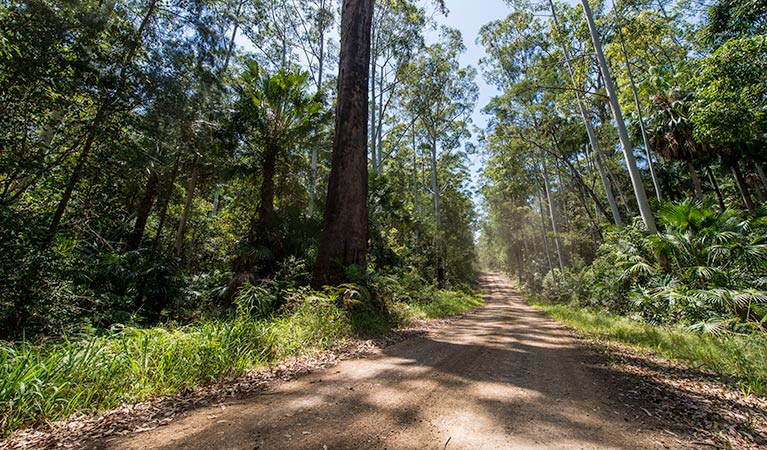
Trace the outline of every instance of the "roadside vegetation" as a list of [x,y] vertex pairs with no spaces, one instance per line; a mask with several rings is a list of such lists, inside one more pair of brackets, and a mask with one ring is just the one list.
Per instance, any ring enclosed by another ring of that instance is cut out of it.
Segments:
[[146,328],[115,325],[110,330],[89,336],[66,336],[52,343],[19,342],[0,347],[0,437],[20,427],[36,425],[84,412],[93,412],[234,378],[247,371],[278,363],[282,358],[331,349],[354,339],[379,336],[395,328],[409,325],[418,320],[434,319],[462,313],[482,305],[481,296],[468,291],[436,289],[421,279],[410,277],[408,286],[393,276],[375,278],[370,287],[350,284],[317,292],[304,288],[284,289],[250,285],[241,290],[236,300],[236,309],[224,317],[202,319],[192,324],[168,324]]
[[765,173],[765,44],[767,10],[748,1],[723,0],[700,6],[682,1],[580,2],[576,5],[553,2],[511,2],[511,15],[483,27],[480,39],[486,46],[485,71],[501,92],[485,110],[492,116],[487,136],[488,159],[482,190],[487,217],[480,240],[480,258],[485,266],[507,271],[543,310],[590,334],[651,349],[658,354],[735,379],[747,393],[767,395],[767,177]]
[[579,306],[575,304],[553,304],[543,299],[528,296],[532,305],[558,320],[593,338],[623,343],[648,351],[657,356],[680,362],[689,367],[722,376],[723,380],[740,388],[741,392],[746,395],[767,395],[767,360],[763,357],[767,351],[767,340],[762,336],[753,334],[739,335],[728,334],[716,336],[692,332],[684,327],[663,326],[640,322],[629,318]]
[[678,204],[666,204],[657,216],[662,231],[658,234],[647,233],[639,226],[608,229],[605,240],[593,262],[578,272],[553,272],[543,278],[537,289],[527,288],[529,297],[535,305],[554,317],[589,335],[634,345],[671,359],[727,377],[741,386],[744,393],[763,395],[767,394],[767,303],[767,294],[764,290],[764,275],[767,270],[767,214],[761,210],[752,216],[729,209],[719,212],[714,205],[691,201],[684,201]]

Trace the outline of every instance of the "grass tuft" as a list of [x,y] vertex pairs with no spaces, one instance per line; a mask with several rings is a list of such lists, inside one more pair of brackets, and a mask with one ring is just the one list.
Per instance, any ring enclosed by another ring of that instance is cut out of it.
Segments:
[[546,303],[536,299],[530,299],[531,304],[556,319],[590,336],[623,343],[651,351],[655,355],[680,362],[694,368],[707,370],[736,380],[744,394],[767,395],[767,347],[767,339],[758,334],[717,336],[693,333],[683,328],[656,326],[600,311],[596,312],[570,305]]
[[390,306],[391,314],[383,314],[368,308],[346,308],[330,295],[308,294],[297,296],[279,315],[269,318],[257,318],[245,313],[226,320],[210,320],[187,326],[164,326],[147,329],[125,328],[114,330],[104,336],[62,340],[58,343],[38,346],[28,344],[0,345],[0,438],[16,429],[66,417],[78,412],[101,410],[220,381],[290,356],[326,349],[356,336],[379,335],[415,319],[436,318],[464,312],[481,304],[480,296],[436,290],[428,300],[421,298],[409,305],[394,301]]

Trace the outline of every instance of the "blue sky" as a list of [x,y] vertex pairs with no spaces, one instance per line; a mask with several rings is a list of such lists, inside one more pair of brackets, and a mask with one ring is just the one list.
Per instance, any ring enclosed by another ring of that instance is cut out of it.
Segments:
[[[511,10],[504,0],[446,0],[446,5],[449,10],[449,16],[438,18],[439,23],[450,27],[459,29],[462,33],[467,50],[462,57],[461,64],[474,66],[479,71],[479,61],[484,55],[484,49],[476,41],[481,27],[488,22],[505,18]],[[481,128],[485,127],[486,121],[480,111],[498,92],[496,88],[485,83],[480,71],[476,81],[480,90],[480,94],[476,110],[473,116],[474,124]]]
[[[481,27],[488,22],[505,18],[511,10],[504,0],[446,0],[446,5],[449,10],[448,17],[439,16],[437,20],[440,24],[459,29],[462,33],[467,50],[462,56],[461,61],[462,66],[470,65],[478,69],[478,75],[476,81],[479,88],[479,98],[472,119],[475,125],[481,129],[485,129],[487,121],[481,110],[499,92],[496,88],[485,83],[479,65],[479,61],[485,54],[483,47],[476,42]],[[470,165],[473,173],[471,185],[472,191],[477,188],[476,182],[479,178],[479,173],[482,169],[482,159],[479,155],[475,155],[471,158]],[[476,206],[480,208],[479,199],[475,194],[474,199]]]

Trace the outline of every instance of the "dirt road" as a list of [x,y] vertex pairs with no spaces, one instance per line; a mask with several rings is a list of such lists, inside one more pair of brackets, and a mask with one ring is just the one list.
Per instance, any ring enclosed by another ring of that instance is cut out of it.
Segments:
[[278,385],[274,389],[220,406],[193,410],[178,420],[159,429],[99,444],[100,448],[113,449],[377,449],[641,449],[664,448],[662,435],[637,406],[625,405],[617,393],[631,387],[598,356],[578,342],[567,330],[526,305],[503,275],[484,275],[482,281],[488,305],[446,327],[386,348],[368,358],[343,362],[335,367]]

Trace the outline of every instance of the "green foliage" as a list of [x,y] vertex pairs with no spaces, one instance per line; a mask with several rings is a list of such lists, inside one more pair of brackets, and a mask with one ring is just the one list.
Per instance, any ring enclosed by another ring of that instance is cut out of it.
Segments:
[[710,56],[701,61],[699,70],[692,84],[695,88],[695,101],[690,112],[690,117],[695,126],[696,137],[702,141],[717,145],[746,142],[756,139],[763,141],[762,137],[767,130],[767,55],[767,35],[728,40]]
[[743,391],[748,394],[763,395],[767,392],[767,361],[764,357],[767,347],[767,339],[759,334],[717,336],[710,333],[693,333],[683,328],[677,327],[659,326],[638,322],[629,318],[608,314],[601,310],[588,310],[570,305],[552,305],[544,301],[533,304],[557,319],[593,337],[630,344],[647,350],[660,356],[685,363],[693,367],[735,378]]
[[[357,285],[340,286],[322,294],[305,290],[280,289],[274,285],[247,286],[238,297],[238,313],[229,319],[203,320],[194,325],[146,328],[115,327],[102,336],[78,338],[71,337],[54,344],[33,345],[29,343],[0,345],[0,435],[5,435],[18,427],[59,419],[79,411],[104,409],[219,381],[238,376],[248,370],[278,361],[286,356],[299,355],[330,348],[356,336],[376,336],[417,319],[442,317],[467,311],[481,304],[480,296],[431,288],[407,292],[408,287],[429,285],[418,277],[381,277],[372,291]],[[372,306],[375,301],[392,309],[393,315]],[[283,297],[282,306],[275,310],[274,304]]]
[[582,305],[631,316],[652,323],[686,325],[695,330],[715,334],[734,332],[765,331],[765,310],[767,299],[763,275],[767,269],[767,231],[764,210],[754,217],[745,217],[735,210],[716,211],[712,205],[688,200],[677,204],[668,202],[659,210],[658,217],[662,230],[658,235],[649,234],[634,226],[611,231],[606,237],[598,258],[581,275],[585,292],[577,296]]

